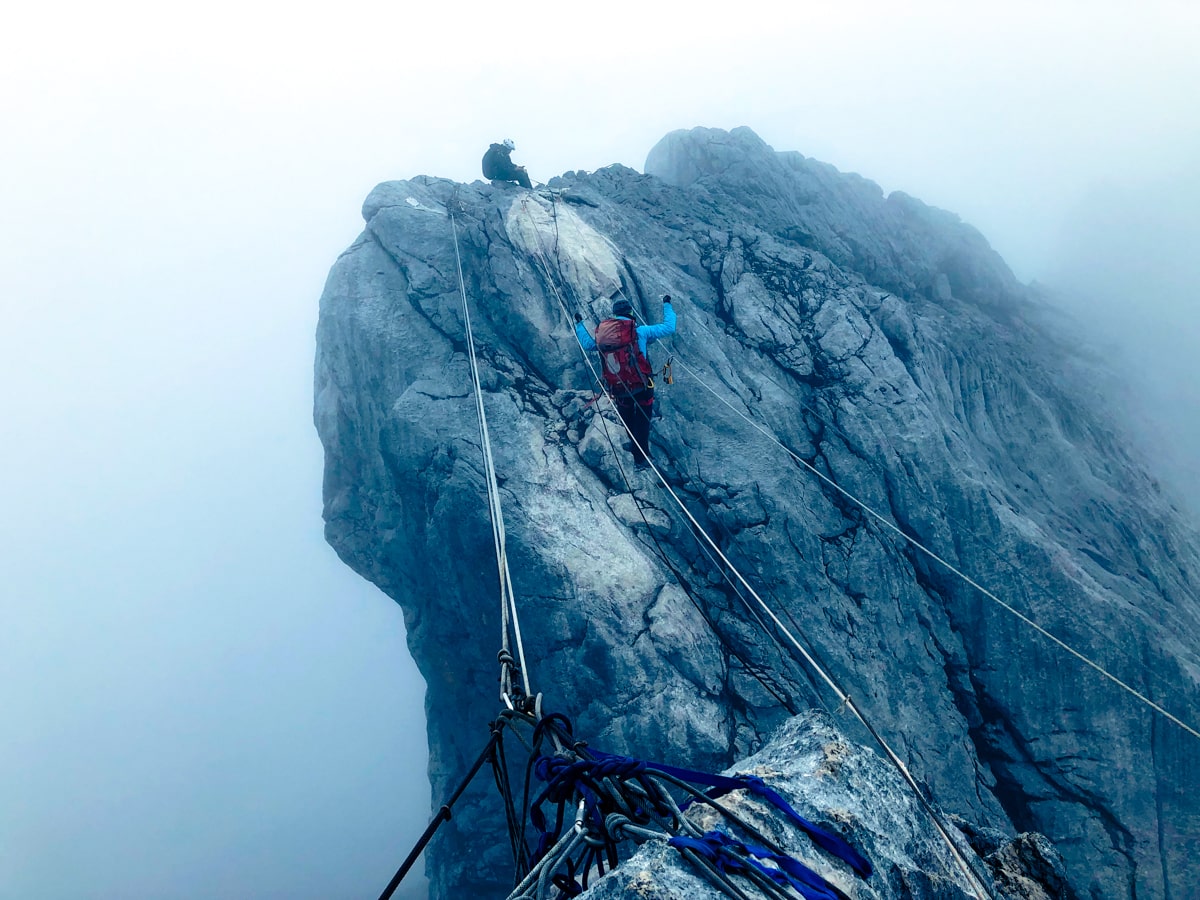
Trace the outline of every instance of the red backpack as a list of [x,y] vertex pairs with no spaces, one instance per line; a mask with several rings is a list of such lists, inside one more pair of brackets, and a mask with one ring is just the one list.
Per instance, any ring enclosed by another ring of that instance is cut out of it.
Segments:
[[596,344],[601,357],[603,378],[609,390],[627,394],[635,393],[651,386],[652,367],[639,348],[635,322],[629,319],[611,318],[599,322],[595,336]]

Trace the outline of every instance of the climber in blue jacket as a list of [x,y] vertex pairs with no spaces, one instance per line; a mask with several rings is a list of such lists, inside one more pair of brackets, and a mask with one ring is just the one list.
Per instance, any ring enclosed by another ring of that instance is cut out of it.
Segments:
[[577,336],[584,350],[599,350],[605,387],[632,438],[630,448],[637,468],[648,467],[649,435],[654,402],[653,371],[646,355],[649,344],[676,333],[676,317],[670,295],[663,295],[663,323],[655,325],[635,325],[631,303],[622,297],[613,303],[611,317],[600,322],[594,339],[587,330],[579,313],[575,314]]

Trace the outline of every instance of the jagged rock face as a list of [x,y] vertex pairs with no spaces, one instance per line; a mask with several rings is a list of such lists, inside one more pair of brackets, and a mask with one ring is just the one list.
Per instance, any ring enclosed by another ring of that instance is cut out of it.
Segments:
[[[497,709],[500,600],[458,281],[455,236],[474,330],[531,683],[594,747],[715,771],[756,750],[783,720],[831,695],[729,584],[672,498],[652,474],[630,472],[607,401],[592,404],[594,377],[572,335],[570,313],[579,310],[593,325],[620,293],[655,322],[662,292],[674,295],[680,332],[655,359],[674,354],[675,384],[662,386],[651,454],[682,503],[946,807],[980,829],[1044,832],[1064,856],[1071,888],[1080,896],[1181,898],[1200,875],[1200,744],[924,555],[794,460],[776,440],[888,520],[1057,636],[1192,724],[1200,719],[1200,555],[1196,540],[1125,445],[1088,362],[1075,356],[979,234],[950,215],[793,153],[775,153],[748,130],[671,133],[649,156],[646,176],[618,167],[553,180],[561,194],[428,179],[380,184],[364,204],[365,232],[335,263],[320,304],[315,420],[324,445],[326,537],[344,560],[403,606],[413,655],[426,678],[432,796],[440,804],[476,756]],[[428,851],[435,897],[504,895],[512,867],[499,807],[479,783]],[[844,715],[837,722],[856,741],[868,740]]]
[[[876,755],[849,743],[822,712],[809,712],[787,721],[761,750],[734,767],[729,774],[755,775],[771,785],[799,815],[823,828],[853,834],[856,848],[875,868],[869,878],[858,878],[849,866],[818,846],[767,802],[741,791],[720,800],[738,819],[735,823],[714,810],[699,808],[689,814],[701,830],[721,828],[745,843],[761,843],[762,835],[847,895],[862,900],[886,900],[916,897],[961,900],[977,896],[944,837],[931,827],[929,815],[894,769]],[[948,828],[948,834],[978,882],[995,896],[1019,900],[1059,900],[1067,895],[1062,861],[1042,835],[1023,834],[1014,839],[968,828],[964,834]],[[695,869],[663,841],[647,842],[630,860],[583,895],[584,900],[616,900],[627,897],[652,897],[658,900],[724,900],[728,894],[699,879]]]

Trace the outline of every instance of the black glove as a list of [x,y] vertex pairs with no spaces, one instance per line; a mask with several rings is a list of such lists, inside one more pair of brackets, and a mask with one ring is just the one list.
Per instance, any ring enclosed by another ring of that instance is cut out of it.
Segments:
[[576,323],[582,323],[583,319],[580,313],[576,312],[574,315],[574,319]]
[[669,304],[672,302],[671,297],[669,294],[663,296],[662,301],[665,304]]

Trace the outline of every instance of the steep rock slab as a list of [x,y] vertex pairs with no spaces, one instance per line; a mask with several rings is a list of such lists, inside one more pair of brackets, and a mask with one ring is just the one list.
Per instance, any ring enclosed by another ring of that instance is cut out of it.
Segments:
[[[617,167],[555,180],[558,196],[425,179],[380,185],[363,206],[367,229],[330,272],[318,329],[316,424],[326,447],[327,538],[344,559],[403,605],[413,654],[427,679],[433,797],[445,796],[474,757],[495,711],[499,609],[448,209],[453,209],[477,340],[533,684],[598,747],[715,770],[756,749],[785,717],[817,702],[819,688],[722,577],[660,486],[622,483],[604,404],[589,404],[592,379],[571,334],[569,311],[599,318],[619,292],[656,317],[655,294],[673,293],[680,315],[675,386],[662,390],[654,456],[691,511],[809,644],[945,806],[980,828],[1045,831],[1063,851],[1077,892],[1099,896],[1177,896],[1197,873],[1195,739],[1154,717],[911,548],[764,438],[758,427],[903,529],[1148,694],[1197,719],[1197,548],[1087,389],[1090,372],[1039,325],[1038,310],[978,235],[948,214],[884,196],[869,182],[770,148],[743,130],[668,136],[700,174],[660,178]],[[501,811],[478,789],[468,831],[457,816],[429,853],[437,896],[501,894],[509,873]]]

